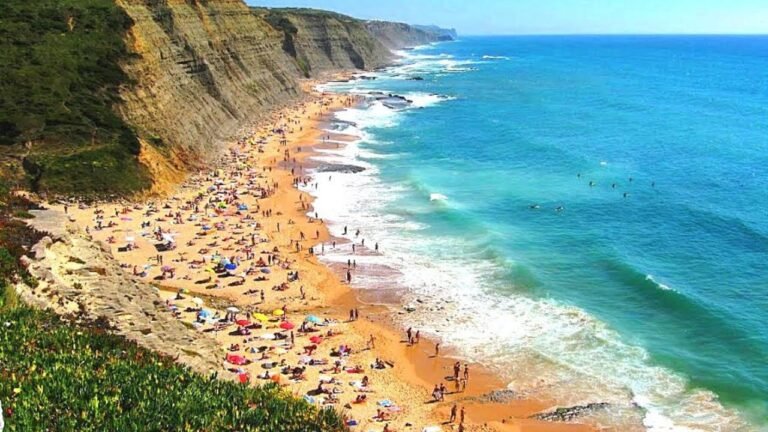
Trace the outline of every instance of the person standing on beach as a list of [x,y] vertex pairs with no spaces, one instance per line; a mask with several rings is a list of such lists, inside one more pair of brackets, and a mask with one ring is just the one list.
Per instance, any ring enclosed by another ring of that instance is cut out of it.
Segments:
[[468,364],[465,364],[464,366],[464,370],[463,377],[465,381],[468,381],[469,379],[469,369]]
[[457,415],[457,410],[458,408],[456,404],[453,404],[450,413],[449,423],[452,423],[456,421]]
[[407,338],[408,345],[409,344],[411,344],[412,340],[412,329],[413,328],[409,327],[406,332]]
[[435,352],[434,357],[438,357],[439,355],[439,351],[440,343],[436,343],[435,346]]
[[466,407],[462,406],[460,412],[460,424],[463,425],[465,421],[465,408]]
[[348,270],[346,274],[347,283],[350,284],[351,284],[352,276],[350,271]]

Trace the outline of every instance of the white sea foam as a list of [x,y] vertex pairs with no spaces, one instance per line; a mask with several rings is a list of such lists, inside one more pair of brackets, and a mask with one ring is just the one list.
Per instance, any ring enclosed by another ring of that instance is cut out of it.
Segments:
[[[628,430],[619,426],[634,417],[648,430],[656,432],[681,431],[750,430],[735,413],[723,407],[712,392],[689,388],[685,378],[669,370],[652,364],[646,351],[629,343],[604,323],[575,307],[549,299],[533,298],[515,291],[515,286],[499,287],[500,275],[510,263],[491,260],[481,254],[471,255],[480,239],[429,235],[422,224],[415,222],[392,204],[411,192],[406,184],[386,184],[380,179],[378,168],[360,153],[366,151],[376,155],[375,147],[387,143],[367,144],[361,149],[362,141],[375,139],[365,133],[369,127],[394,127],[407,111],[394,111],[375,103],[368,109],[349,109],[336,114],[340,120],[356,123],[354,128],[363,139],[340,149],[325,151],[317,157],[367,167],[357,174],[337,173],[314,176],[319,188],[307,190],[316,196],[315,209],[328,223],[333,235],[342,236],[344,225],[349,227],[347,238],[355,240],[354,231],[359,228],[367,244],[381,244],[381,254],[373,256],[352,255],[349,246],[327,249],[322,259],[328,262],[344,262],[354,258],[360,266],[374,264],[399,270],[383,282],[373,276],[355,279],[360,288],[398,286],[408,289],[402,303],[417,306],[415,311],[402,316],[402,325],[413,327],[455,348],[460,357],[480,360],[509,379],[510,386],[523,396],[553,398],[566,405],[608,401],[612,406],[602,415],[596,416],[595,421],[609,428]],[[430,58],[415,61],[437,63],[448,58]],[[429,200],[444,195],[432,192]],[[654,281],[662,289],[670,288]],[[499,288],[504,289],[505,295],[498,294]]]
[[448,197],[442,194],[438,193],[434,193],[430,194],[430,201],[444,201],[448,199]]
[[488,60],[509,60],[510,58],[506,56],[501,56],[487,55],[483,55],[482,58]]

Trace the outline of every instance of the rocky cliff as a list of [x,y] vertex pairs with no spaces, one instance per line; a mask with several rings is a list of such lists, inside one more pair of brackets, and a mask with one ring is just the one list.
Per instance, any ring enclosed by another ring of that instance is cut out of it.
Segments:
[[403,23],[380,21],[367,21],[365,25],[367,29],[372,35],[389,49],[394,50],[437,42],[446,39],[439,33],[427,30]]
[[71,0],[64,5],[56,0],[11,0],[0,12],[0,33],[17,36],[0,39],[0,145],[0,177],[15,178],[34,190],[70,193],[129,193],[180,180],[185,170],[218,153],[220,141],[234,132],[243,122],[302,96],[300,79],[338,70],[378,68],[392,59],[391,50],[440,40],[439,34],[398,23],[366,22],[333,13],[308,9],[251,9],[241,0]]
[[137,129],[145,147],[150,145],[172,161],[189,164],[215,152],[217,142],[235,129],[242,121],[278,104],[294,100],[300,93],[297,81],[298,72],[294,64],[285,55],[280,45],[280,34],[253,14],[241,0],[193,1],[181,0],[117,0],[118,5],[132,18],[134,24],[127,34],[128,47],[135,58],[122,66],[134,84],[123,89],[119,111],[128,122]]
[[254,13],[283,34],[282,48],[294,61],[305,77],[311,77],[323,72],[354,69],[369,70],[383,66],[391,60],[393,54],[366,29],[364,22],[347,16],[331,12],[309,9],[277,9],[253,8]]

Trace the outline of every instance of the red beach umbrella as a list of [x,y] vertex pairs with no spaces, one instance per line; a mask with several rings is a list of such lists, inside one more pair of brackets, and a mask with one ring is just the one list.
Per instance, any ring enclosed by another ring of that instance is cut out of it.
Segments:
[[247,327],[251,326],[253,324],[248,320],[244,319],[240,319],[236,321],[236,323],[238,326]]
[[280,323],[279,327],[282,329],[286,330],[290,330],[294,328],[296,326],[292,323],[287,321],[284,321]]
[[322,342],[323,340],[324,339],[320,336],[313,336],[308,340],[314,344],[318,344]]

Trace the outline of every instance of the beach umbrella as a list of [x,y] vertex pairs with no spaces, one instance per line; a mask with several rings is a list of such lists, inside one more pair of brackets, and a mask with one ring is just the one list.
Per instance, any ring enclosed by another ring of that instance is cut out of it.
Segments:
[[281,309],[276,309],[271,313],[275,316],[282,316],[284,315],[284,311]]
[[247,361],[245,357],[244,356],[228,354],[227,357],[227,361],[232,364],[237,365],[243,365],[247,363]]
[[186,293],[189,291],[185,288],[181,288],[177,291],[180,293]]
[[204,302],[201,298],[197,297],[195,297],[192,299],[192,303],[198,306],[202,306]]
[[231,306],[227,308],[226,311],[232,313],[238,313],[239,311],[239,309],[237,307]]
[[225,265],[225,269],[230,271],[233,270],[237,269],[237,265],[233,263],[229,262],[231,263]]
[[236,321],[236,323],[238,326],[247,327],[251,326],[253,324],[251,322],[245,319],[240,319]]
[[270,269],[269,269],[265,267],[266,268],[262,268],[259,270],[263,273],[267,274],[271,273]]
[[309,338],[310,342],[314,344],[318,344],[322,342],[323,340],[324,339],[320,336],[313,336]]
[[275,335],[272,333],[266,333],[260,336],[261,339],[269,340],[273,340],[276,339]]
[[262,322],[267,322],[269,319],[269,317],[264,314],[260,313],[255,313],[252,315],[254,319],[255,319]]
[[310,315],[306,317],[305,321],[316,324],[318,324],[322,323],[322,320],[314,315]]
[[295,326],[294,324],[287,321],[284,321],[278,326],[282,329],[286,330],[290,330],[294,328]]
[[174,269],[171,266],[165,265],[161,267],[161,271],[166,272],[170,272]]
[[206,309],[202,309],[199,313],[199,316],[204,319],[210,318],[214,315],[213,314],[210,310]]
[[131,243],[135,242],[135,237],[133,236],[125,236],[126,242]]

